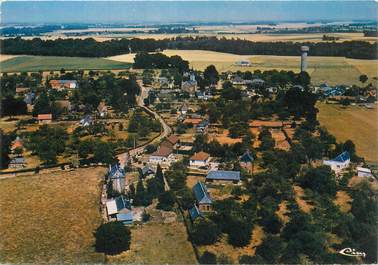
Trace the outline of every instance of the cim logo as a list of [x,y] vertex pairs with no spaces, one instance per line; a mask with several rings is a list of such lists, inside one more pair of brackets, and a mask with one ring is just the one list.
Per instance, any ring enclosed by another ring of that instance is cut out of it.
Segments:
[[356,249],[350,248],[345,248],[341,250],[340,249],[339,253],[346,256],[358,257],[360,256],[365,258],[366,257],[366,253],[365,252],[361,252],[354,250]]

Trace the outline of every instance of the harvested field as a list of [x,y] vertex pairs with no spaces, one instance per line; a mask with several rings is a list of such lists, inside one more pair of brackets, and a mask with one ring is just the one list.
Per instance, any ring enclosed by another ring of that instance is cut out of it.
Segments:
[[340,105],[320,103],[316,105],[319,110],[318,118],[321,125],[326,127],[336,138],[338,142],[350,139],[355,143],[356,147],[357,155],[362,156],[369,162],[374,163],[378,163],[378,157],[377,153],[378,147],[378,123],[377,106],[373,109],[368,109],[362,106],[352,106],[344,107]]
[[224,130],[215,134],[210,134],[209,137],[209,141],[216,140],[221,144],[227,144],[229,145],[242,142],[242,138],[233,138],[229,137],[229,132],[228,130]]
[[378,182],[375,178],[370,181],[367,178],[355,176],[349,180],[348,186],[351,187],[353,187],[364,181],[367,181],[370,185],[371,189],[375,191],[378,191]]
[[284,133],[280,130],[270,130],[273,138],[275,141],[275,148],[287,151],[290,149],[290,145],[286,139],[286,137]]
[[351,205],[352,199],[348,194],[347,192],[343,191],[337,191],[335,201],[334,199],[334,203],[338,206],[339,206],[341,212],[346,213],[350,211],[351,209]]
[[0,262],[5,263],[82,263],[104,263],[104,255],[95,252],[93,247],[94,241],[93,232],[101,223],[102,219],[99,211],[100,185],[103,176],[106,172],[106,168],[88,168],[73,171],[24,176],[0,180],[0,205],[1,213],[0,232],[1,236],[0,247]]
[[108,256],[108,261],[111,263],[142,264],[195,264],[197,263],[192,246],[188,240],[186,230],[184,224],[179,222],[161,224],[157,223],[148,223],[141,226],[134,227],[131,229],[132,237],[130,250],[115,256]]
[[0,61],[1,63],[5,61],[16,57],[20,55],[12,55],[0,54]]
[[1,67],[0,68],[1,72],[34,72],[42,70],[46,71],[53,70],[59,70],[63,68],[66,70],[74,70],[97,69],[128,69],[131,64],[99,58],[66,57],[46,56],[17,56],[1,63]]
[[[260,55],[240,55],[210,51],[200,50],[165,50],[163,53],[170,56],[175,55],[179,55],[184,59],[189,61],[192,67],[199,70],[204,70],[209,64],[214,64],[219,71],[235,71],[239,70],[244,71],[248,70],[253,71],[258,69],[263,70],[272,70],[270,69],[299,71],[300,61],[300,56],[282,56]],[[331,85],[342,84],[348,85],[355,84],[360,84],[358,79],[361,74],[367,74],[370,79],[378,75],[378,60],[359,60],[340,57],[321,57],[311,56],[311,51],[308,58],[308,72],[311,76],[313,84],[318,84],[326,82]],[[107,58],[116,61],[133,63],[134,54],[118,55]],[[235,66],[234,63],[243,59],[248,60],[252,63],[251,67],[245,67]]]

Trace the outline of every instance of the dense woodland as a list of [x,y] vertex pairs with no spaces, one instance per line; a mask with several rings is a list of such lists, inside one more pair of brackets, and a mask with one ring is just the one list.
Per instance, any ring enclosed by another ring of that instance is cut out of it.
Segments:
[[78,39],[70,39],[42,40],[38,38],[27,40],[18,38],[0,40],[1,54],[8,54],[46,55],[55,56],[105,57],[134,52],[150,52],[158,50],[170,49],[191,50],[207,50],[246,55],[266,55],[295,56],[300,54],[300,46],[305,45],[310,46],[310,55],[315,56],[332,56],[353,58],[360,59],[377,59],[378,57],[376,50],[377,43],[372,43],[361,41],[346,41],[341,43],[331,42],[312,43],[300,42],[255,42],[238,39],[230,39],[211,37],[180,37],[169,39],[158,40],[150,39],[129,39],[111,40],[102,42],[98,42],[91,38],[82,40]]

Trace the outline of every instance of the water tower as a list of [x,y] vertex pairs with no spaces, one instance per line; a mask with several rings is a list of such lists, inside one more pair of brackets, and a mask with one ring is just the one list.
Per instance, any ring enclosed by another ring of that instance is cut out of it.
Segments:
[[307,46],[301,46],[301,72],[302,72],[306,71],[307,67],[307,54],[309,50],[309,47]]

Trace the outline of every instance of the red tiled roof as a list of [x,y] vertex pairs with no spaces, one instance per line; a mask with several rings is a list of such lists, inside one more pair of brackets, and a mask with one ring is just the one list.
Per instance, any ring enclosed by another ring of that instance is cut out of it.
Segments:
[[174,145],[179,141],[179,138],[175,135],[170,135],[167,139],[168,141]]
[[184,120],[183,123],[186,124],[191,124],[195,125],[199,124],[202,120],[201,118],[188,118]]
[[172,153],[172,149],[166,146],[160,146],[160,148],[155,152],[150,155],[152,156],[156,156],[167,157]]
[[189,159],[192,160],[203,161],[208,159],[211,156],[207,153],[202,151],[197,153],[196,153]]
[[40,120],[52,120],[52,114],[38,114],[37,119]]

